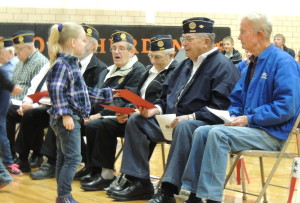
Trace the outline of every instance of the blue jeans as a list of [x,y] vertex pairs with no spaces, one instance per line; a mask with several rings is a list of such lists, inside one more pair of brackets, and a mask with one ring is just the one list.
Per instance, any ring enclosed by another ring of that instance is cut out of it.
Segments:
[[226,170],[228,161],[227,158],[229,152],[234,151],[233,152],[245,150],[261,150],[276,151],[280,150],[284,143],[284,140],[280,140],[259,129],[246,127],[229,127],[222,125],[217,125],[213,126],[203,126],[196,129],[194,135],[193,142],[190,154],[183,176],[182,183],[183,183],[182,188],[190,191],[196,193],[197,197],[218,201],[222,201],[223,192],[226,174]]
[[7,166],[13,163],[12,155],[11,154],[10,145],[9,141],[7,137],[6,122],[6,117],[9,105],[10,96],[10,92],[6,90],[2,89],[0,89],[0,132],[0,138],[1,152],[3,160],[3,164]]
[[70,131],[65,129],[62,122],[62,118],[56,119],[50,118],[50,124],[57,137],[56,141],[57,145],[57,153],[56,172],[56,176],[58,197],[62,198],[65,197],[70,197],[72,189],[71,187],[73,180],[75,174],[78,166],[81,162],[82,157],[81,156],[81,137],[80,132],[81,128],[79,116],[73,115],[73,120],[75,125],[74,129]]
[[4,186],[12,182],[13,180],[11,176],[4,166],[2,162],[1,152],[0,155],[0,187],[3,186]]

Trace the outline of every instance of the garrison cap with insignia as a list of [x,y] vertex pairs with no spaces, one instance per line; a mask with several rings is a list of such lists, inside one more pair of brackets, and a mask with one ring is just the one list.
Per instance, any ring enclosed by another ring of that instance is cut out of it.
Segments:
[[89,25],[82,23],[82,28],[83,26],[85,33],[86,31],[86,36],[92,37],[96,39],[97,41],[99,38],[99,34],[97,30],[93,27]]
[[12,38],[10,37],[4,37],[0,36],[0,49],[8,47],[12,47],[13,45]]
[[208,18],[202,17],[195,17],[193,18],[187,19],[183,21],[183,33],[213,33],[213,27],[214,21]]
[[21,44],[33,42],[33,37],[34,39],[35,33],[31,30],[21,30],[13,34],[12,39],[14,44]]
[[117,30],[111,35],[112,39],[112,44],[114,43],[123,41],[133,44],[133,37],[128,33],[124,31],[121,31]]
[[171,35],[158,35],[150,39],[150,50],[153,51],[157,51],[162,50],[169,49],[173,48],[173,44],[172,37]]

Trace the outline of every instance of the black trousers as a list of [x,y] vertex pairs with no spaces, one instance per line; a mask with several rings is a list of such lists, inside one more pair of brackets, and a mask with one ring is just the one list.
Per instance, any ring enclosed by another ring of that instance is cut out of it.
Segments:
[[92,150],[92,165],[97,167],[101,167],[111,169],[113,170],[114,168],[115,157],[117,144],[117,137],[124,137],[126,124],[127,123],[121,124],[114,118],[105,118],[100,121],[97,129],[95,138],[94,142],[90,142],[92,141],[90,140],[86,143],[88,143],[87,147],[89,150],[90,146],[89,144],[93,144],[94,146]]
[[[92,167],[97,167],[97,168],[101,167],[110,169],[114,169],[115,158],[117,143],[117,137],[124,137],[125,133],[126,123],[121,124],[114,118],[105,118],[100,120],[98,123],[98,127],[95,134],[95,129],[89,131],[90,135],[87,135],[87,149],[88,153],[91,157],[88,158],[88,160],[91,159],[91,163]],[[149,148],[150,148],[149,155],[149,160],[157,143],[151,142]]]
[[19,154],[21,160],[27,160],[30,150],[33,150],[33,156],[40,156],[40,152],[44,137],[44,130],[49,124],[49,114],[47,113],[48,107],[38,107],[40,108],[36,108],[28,110],[24,113],[22,120],[20,124],[21,124],[20,130],[16,140],[16,150]]
[[20,116],[17,112],[17,111],[19,108],[20,107],[12,104],[10,104],[8,112],[6,118],[7,138],[8,137],[10,144],[11,152],[13,157],[15,157],[15,155],[16,151],[14,145],[15,147],[15,136],[16,138],[15,132],[16,128],[16,124],[21,122],[22,120],[22,116]]

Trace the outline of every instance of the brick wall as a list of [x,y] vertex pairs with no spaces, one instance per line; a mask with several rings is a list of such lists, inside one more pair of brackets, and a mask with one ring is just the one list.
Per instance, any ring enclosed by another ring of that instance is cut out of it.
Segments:
[[[68,9],[26,8],[0,7],[0,22],[15,22],[28,23],[59,23],[69,21],[81,23],[100,24],[138,25],[147,25],[146,20],[146,13],[143,11],[136,11],[126,10],[122,11],[118,10]],[[215,21],[215,26],[223,26],[230,27],[232,35],[235,41],[235,47],[242,52],[241,45],[237,39],[239,32],[239,14],[233,14],[203,13],[181,12],[155,12],[155,23],[150,25],[161,25],[176,26],[181,25],[182,21],[187,18],[199,16],[204,17],[209,17]],[[286,43],[288,47],[292,48],[297,52],[300,48],[300,16],[272,16],[273,22],[273,34],[282,33],[286,38]]]

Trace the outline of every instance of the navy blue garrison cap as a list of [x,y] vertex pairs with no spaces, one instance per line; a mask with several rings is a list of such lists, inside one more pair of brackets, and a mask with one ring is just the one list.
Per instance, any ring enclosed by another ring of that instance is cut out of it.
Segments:
[[33,42],[33,37],[34,39],[35,33],[31,30],[21,30],[13,34],[12,39],[14,44],[21,44]]
[[153,51],[157,51],[162,50],[169,49],[173,48],[173,44],[172,37],[171,35],[158,35],[150,39],[150,50]]
[[183,33],[213,33],[213,27],[214,21],[208,18],[202,17],[192,17],[194,18],[190,18],[183,21]]
[[113,32],[111,36],[112,38],[112,44],[114,43],[123,41],[133,44],[133,37],[128,33],[124,31],[122,31],[116,30],[115,32],[114,30],[114,34]]

